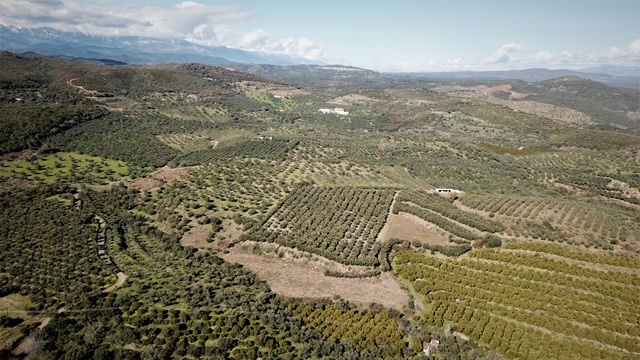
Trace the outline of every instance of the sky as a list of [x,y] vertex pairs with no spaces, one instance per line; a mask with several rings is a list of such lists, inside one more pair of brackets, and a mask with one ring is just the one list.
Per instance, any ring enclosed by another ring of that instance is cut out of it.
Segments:
[[318,62],[356,66],[381,71],[426,71],[501,70],[532,68],[536,67],[578,69],[602,65],[640,65],[640,0],[354,0],[56,0],[0,0],[0,24],[24,27],[49,27],[66,31],[78,31],[95,35],[127,35],[185,39],[198,44],[216,46],[222,45],[253,51],[283,54]]

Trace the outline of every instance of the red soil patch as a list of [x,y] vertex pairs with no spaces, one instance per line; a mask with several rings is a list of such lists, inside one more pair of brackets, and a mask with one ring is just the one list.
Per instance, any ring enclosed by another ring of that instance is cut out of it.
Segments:
[[186,176],[194,168],[172,168],[164,167],[155,171],[155,172],[144,178],[134,180],[128,185],[140,191],[154,190],[165,184],[169,184]]

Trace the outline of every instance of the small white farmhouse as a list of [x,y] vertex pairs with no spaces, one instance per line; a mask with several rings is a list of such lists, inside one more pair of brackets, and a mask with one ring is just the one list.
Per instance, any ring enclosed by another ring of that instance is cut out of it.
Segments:
[[330,109],[322,108],[324,109],[319,109],[319,112],[326,114],[330,114],[347,115],[350,113],[342,108],[338,108]]

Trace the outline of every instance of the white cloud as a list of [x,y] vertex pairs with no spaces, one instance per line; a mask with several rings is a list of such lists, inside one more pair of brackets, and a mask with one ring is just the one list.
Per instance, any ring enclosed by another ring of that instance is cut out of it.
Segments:
[[58,30],[67,31],[78,31],[94,35],[122,35],[162,37],[185,37],[198,26],[204,24],[223,24],[248,18],[250,15],[237,6],[208,6],[189,1],[173,6],[154,5],[150,6],[128,5],[118,5],[106,2],[80,4],[73,1],[47,0],[3,0],[0,4],[0,23],[6,25],[12,25],[24,27],[51,27]]
[[158,5],[116,4],[107,0],[94,0],[95,2],[80,3],[75,0],[0,0],[0,24],[24,27],[49,27],[63,31],[77,31],[92,35],[111,36],[136,36],[183,39],[205,46],[225,45],[250,50],[273,52],[315,60],[324,57],[326,52],[322,47],[305,38],[295,38],[283,35],[272,35],[261,29],[245,34],[233,30],[233,23],[250,19],[251,15],[239,6],[223,5],[208,5],[189,0],[172,5]]
[[632,42],[624,49],[620,49],[614,46],[608,51],[607,56],[611,59],[627,59],[636,60],[636,61],[640,60],[640,39],[636,39],[636,40]]
[[262,47],[266,45],[266,43],[269,39],[269,34],[262,29],[258,29],[247,34],[242,37],[239,45],[242,47],[254,48],[258,47]]
[[185,36],[185,39],[193,43],[206,46],[213,46],[231,43],[237,35],[234,31],[224,24],[199,24],[190,33]]
[[240,47],[256,51],[263,52],[276,53],[296,57],[302,57],[311,60],[318,60],[326,57],[326,52],[324,48],[310,40],[303,37],[298,39],[288,36],[271,34],[262,29],[258,29],[243,36],[239,44]]
[[[556,53],[547,51],[527,52],[524,45],[515,43],[511,43],[503,45],[486,59],[470,62],[465,66],[479,70],[504,70],[513,69],[536,68],[540,67],[554,69],[579,69],[606,64],[611,65],[636,65],[640,64],[640,39],[637,39],[622,49],[615,47],[611,47],[609,51],[605,53],[596,54],[579,52],[567,50]],[[514,56],[513,53],[519,53],[519,56]]]
[[628,47],[629,51],[634,54],[640,54],[640,39],[636,39],[636,40],[629,44]]
[[531,59],[532,60],[536,62],[544,63],[547,62],[554,60],[556,57],[553,53],[546,51],[540,51],[532,56]]
[[511,60],[510,53],[524,51],[524,46],[520,44],[514,43],[509,43],[500,47],[500,48],[487,58],[483,61],[488,64],[506,63]]
[[203,6],[199,4],[192,1],[185,1],[185,2],[178,4],[174,5],[179,9],[182,9],[190,7],[201,7]]
[[[533,68],[564,69],[582,69],[602,65],[640,65],[640,38],[633,41],[623,48],[612,47],[608,52],[596,54],[565,50],[566,51],[552,52],[544,50],[534,51],[527,51],[524,45],[515,43],[505,44],[487,58],[482,59],[456,58],[444,59],[436,61],[413,62],[407,61],[399,61],[389,64],[377,65],[385,71],[411,72],[432,71],[459,71],[472,70],[477,71],[522,69]],[[513,55],[516,52],[518,56]]]

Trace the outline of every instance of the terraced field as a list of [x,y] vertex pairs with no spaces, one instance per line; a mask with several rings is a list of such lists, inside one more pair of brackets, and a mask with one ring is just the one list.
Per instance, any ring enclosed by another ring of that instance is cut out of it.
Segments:
[[421,315],[426,322],[439,327],[448,326],[482,345],[495,350],[509,358],[549,358],[578,359],[582,358],[633,359],[640,357],[640,302],[636,295],[640,289],[640,264],[637,260],[548,244],[530,243],[509,244],[505,249],[487,249],[471,252],[462,260],[445,260],[408,251],[400,251],[394,259],[394,267],[400,277],[409,283],[427,308]]
[[308,186],[299,186],[282,203],[255,233],[248,235],[249,240],[276,242],[282,245],[314,253],[345,264],[375,266],[379,264],[378,255],[382,245],[375,240],[384,225],[395,191],[384,189],[367,189],[347,187],[335,188]]
[[[633,210],[593,200],[557,199],[542,197],[498,196],[472,196],[462,198],[462,204],[487,214],[495,214],[502,218],[510,219],[512,225],[508,229],[509,234],[521,236],[530,236],[552,240],[572,239],[586,236],[591,240],[584,243],[595,243],[601,246],[615,244],[622,242],[634,242],[640,238],[640,227],[637,221],[637,214]],[[519,224],[524,222],[524,218],[529,222],[536,221],[546,227],[550,231],[533,233],[527,231]]]
[[211,149],[196,151],[183,156],[173,162],[181,166],[187,166],[203,164],[211,162],[215,160],[235,158],[251,158],[274,159],[283,159],[287,152],[296,146],[299,142],[292,140],[276,139],[269,138],[265,139],[259,139],[248,141],[243,141],[232,145],[216,147],[215,149]]

